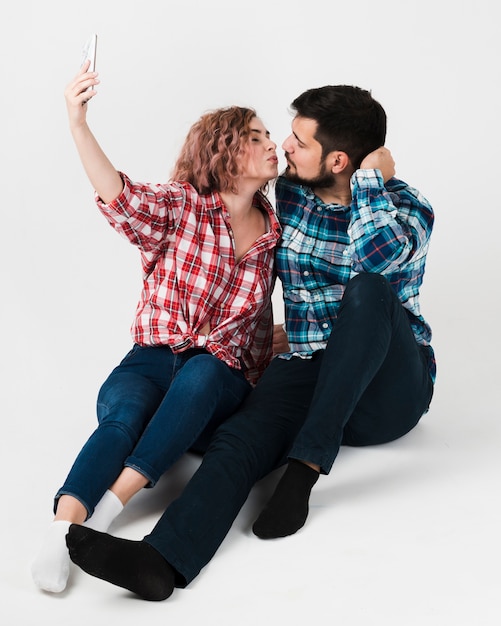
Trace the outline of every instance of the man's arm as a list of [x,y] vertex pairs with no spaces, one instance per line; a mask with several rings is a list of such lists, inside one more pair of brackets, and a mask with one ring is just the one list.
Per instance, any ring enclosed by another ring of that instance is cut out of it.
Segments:
[[362,161],[361,168],[355,172],[352,178],[352,189],[351,222],[348,230],[351,240],[350,251],[353,262],[353,269],[358,272],[374,272],[387,274],[399,271],[412,258],[426,247],[433,221],[432,209],[426,200],[417,192],[404,183],[393,178],[395,166],[391,153],[386,148],[382,147],[369,155]]

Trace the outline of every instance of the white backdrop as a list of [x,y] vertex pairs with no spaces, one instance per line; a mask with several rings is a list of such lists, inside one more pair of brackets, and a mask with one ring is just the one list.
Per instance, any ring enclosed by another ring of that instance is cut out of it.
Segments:
[[[230,0],[168,2],[120,0],[73,2],[20,0],[2,8],[0,48],[0,177],[2,187],[0,264],[2,304],[0,311],[3,347],[0,406],[4,432],[0,443],[4,469],[1,577],[2,604],[26,617],[11,623],[28,624],[27,603],[40,602],[39,613],[54,617],[54,609],[74,612],[77,591],[61,600],[42,595],[32,586],[27,565],[50,518],[51,499],[81,444],[95,424],[94,404],[99,384],[130,347],[129,329],[140,288],[139,253],[112,231],[95,207],[92,192],[79,161],[68,130],[63,91],[79,67],[82,44],[93,31],[99,34],[97,63],[101,84],[88,112],[91,126],[114,165],[138,181],[165,182],[189,126],[206,110],[232,103],[255,107],[279,146],[290,130],[289,103],[305,89],[326,84],[354,84],[371,90],[387,111],[389,123],[387,144],[396,159],[397,175],[422,191],[435,207],[436,222],[422,297],[422,312],[433,327],[439,375],[433,404],[422,433],[437,455],[451,460],[435,502],[446,502],[450,517],[443,531],[457,532],[457,551],[463,550],[463,532],[455,527],[474,513],[470,540],[485,541],[472,562],[461,562],[464,569],[482,572],[481,591],[495,582],[490,573],[494,546],[499,559],[497,478],[501,469],[498,394],[501,303],[497,262],[501,224],[497,166],[500,140],[500,40],[495,0],[451,3],[445,0],[360,0],[355,3],[316,0],[240,3]],[[471,591],[441,605],[440,596],[415,616],[416,624],[470,624],[478,609],[486,612],[478,624],[497,623],[491,595],[481,600]],[[336,600],[295,594],[295,606],[282,623],[294,623],[294,615],[307,616],[312,604]],[[379,603],[366,623],[414,624],[411,617],[394,614],[394,623]],[[219,623],[236,623],[231,609],[217,613]],[[81,594],[86,609],[104,587]],[[266,559],[266,548],[256,540],[251,546]],[[282,319],[279,291],[275,298],[277,321]],[[242,595],[249,602],[248,615],[259,615],[250,597]],[[177,604],[160,608],[167,620]],[[357,614],[342,614],[345,626]],[[288,587],[280,592],[290,602]],[[455,565],[445,578],[458,574]]]

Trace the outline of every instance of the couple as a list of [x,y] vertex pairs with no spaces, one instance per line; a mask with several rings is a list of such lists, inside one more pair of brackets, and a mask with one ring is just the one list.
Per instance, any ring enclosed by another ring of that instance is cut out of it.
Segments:
[[[419,310],[419,294],[433,222],[433,210],[420,193],[394,177],[394,161],[385,146],[386,114],[366,90],[344,85],[310,89],[293,101],[292,133],[283,143],[288,168],[276,181],[277,220],[262,190],[277,174],[276,146],[254,111],[233,106],[204,115],[190,130],[169,185],[136,184],[113,168],[95,140],[86,122],[87,101],[94,96],[98,78],[84,66],[66,91],[70,127],[85,170],[96,191],[97,205],[114,228],[141,250],[144,286],[133,327],[134,347],[101,388],[98,400],[98,427],[83,448],[55,500],[55,518],[31,570],[40,588],[56,592],[66,588],[70,559],[87,573],[129,590],[147,600],[163,600],[192,581],[216,553],[255,483],[280,465],[288,464],[272,498],[253,525],[253,533],[264,539],[293,535],[306,522],[310,492],[320,474],[329,474],[341,445],[363,446],[389,442],[409,432],[428,409],[433,393],[435,365],[430,329]],[[104,532],[135,492],[152,485],[188,449],[204,450],[202,462],[178,499],[171,503],[149,535],[137,542],[114,537]],[[274,276],[273,256],[283,288],[286,335],[276,328],[272,345],[271,294]]]

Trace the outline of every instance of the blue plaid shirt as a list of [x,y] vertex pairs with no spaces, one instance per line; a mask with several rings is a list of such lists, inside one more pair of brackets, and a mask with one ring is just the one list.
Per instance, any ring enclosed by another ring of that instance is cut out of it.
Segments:
[[324,203],[309,188],[289,182],[283,177],[278,178],[275,190],[278,214],[283,230],[282,242],[277,249],[277,271],[283,287],[286,329],[291,352],[281,357],[286,358],[296,355],[307,357],[317,350],[324,349],[334,324],[346,284],[356,273],[367,272],[380,273],[388,279],[406,310],[417,342],[428,347],[431,378],[435,380],[436,370],[434,354],[430,344],[431,329],[420,313],[419,300],[419,289],[422,283],[429,240],[434,220],[433,210],[427,200],[416,190],[396,178],[390,179],[385,185],[379,170],[356,170],[351,179],[352,195],[351,206]]

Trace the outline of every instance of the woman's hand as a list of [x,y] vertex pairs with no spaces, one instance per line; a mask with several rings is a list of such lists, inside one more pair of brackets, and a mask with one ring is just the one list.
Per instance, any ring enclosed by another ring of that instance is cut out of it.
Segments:
[[275,324],[273,328],[273,355],[284,353],[289,351],[289,346],[287,336],[285,331],[283,325],[279,324]]
[[80,70],[73,80],[68,84],[64,92],[69,119],[70,127],[73,128],[80,126],[86,123],[87,104],[90,99],[95,96],[97,92],[94,88],[99,82],[97,72],[87,72],[91,61],[86,61],[82,66]]

